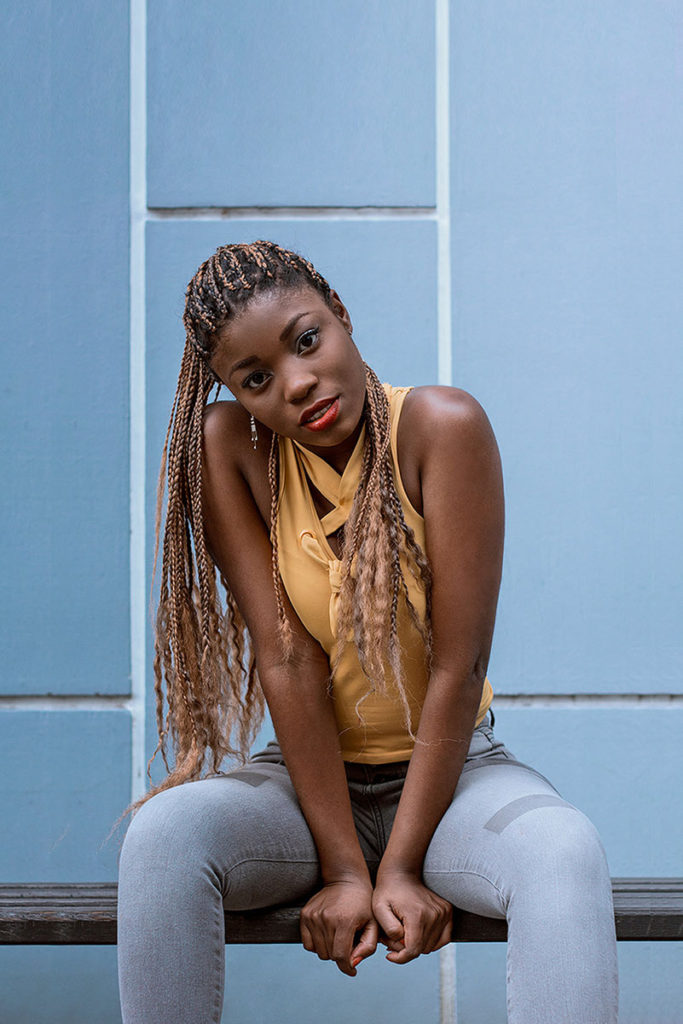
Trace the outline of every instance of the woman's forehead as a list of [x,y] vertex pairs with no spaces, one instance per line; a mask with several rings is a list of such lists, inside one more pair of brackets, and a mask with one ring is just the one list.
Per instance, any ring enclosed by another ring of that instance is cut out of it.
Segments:
[[279,334],[285,330],[295,316],[301,316],[308,312],[318,312],[329,308],[322,297],[315,289],[304,286],[300,288],[274,289],[256,293],[244,307],[235,312],[228,323],[219,332],[219,340],[228,344],[252,337],[261,332]]

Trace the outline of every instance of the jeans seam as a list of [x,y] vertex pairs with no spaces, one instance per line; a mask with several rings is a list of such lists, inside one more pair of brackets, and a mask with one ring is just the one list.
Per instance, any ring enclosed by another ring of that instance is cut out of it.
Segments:
[[504,905],[507,911],[507,902],[501,889],[487,876],[483,873],[466,869],[452,869],[448,870],[432,869],[425,868],[424,873],[428,875],[449,876],[454,876],[465,875],[477,877],[482,879],[488,883],[495,889]]
[[219,1023],[222,1015],[225,978],[225,941],[222,908],[220,903],[214,903],[214,936],[215,940],[214,947],[215,966],[214,981],[214,992],[213,1013],[212,1018],[215,1024]]
[[230,866],[224,874],[222,878],[222,888],[223,896],[227,895],[227,891],[229,886],[229,875],[238,868],[246,864],[276,864],[305,865],[318,864],[317,858],[310,859],[279,857],[246,857]]

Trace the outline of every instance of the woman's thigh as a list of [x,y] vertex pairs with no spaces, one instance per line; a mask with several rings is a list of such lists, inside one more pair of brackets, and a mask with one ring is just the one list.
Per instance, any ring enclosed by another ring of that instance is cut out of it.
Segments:
[[179,885],[191,891],[193,877],[199,885],[207,882],[222,894],[225,907],[236,911],[303,899],[316,885],[319,875],[317,851],[284,765],[266,762],[249,763],[238,770],[164,791],[146,803],[131,823],[122,851],[121,874],[123,885],[148,886],[163,864],[163,886]]
[[540,886],[557,888],[560,878],[570,885],[580,882],[584,870],[589,884],[592,864],[597,885],[603,885],[607,876],[602,845],[593,826],[583,814],[560,796],[548,780],[531,768],[521,763],[495,739],[490,729],[480,730],[480,750],[469,758],[451,803],[435,832],[424,861],[424,876],[426,885],[462,909],[492,917],[506,918],[511,901],[524,889],[528,892]]

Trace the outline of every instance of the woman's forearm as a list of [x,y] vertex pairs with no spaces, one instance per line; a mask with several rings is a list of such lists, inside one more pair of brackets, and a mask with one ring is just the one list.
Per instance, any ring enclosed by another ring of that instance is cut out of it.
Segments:
[[434,832],[451,801],[467,755],[481,698],[483,678],[473,673],[463,673],[459,679],[451,672],[436,672],[431,676],[417,734],[417,739],[388,845],[380,866],[380,877],[393,872],[410,874],[420,878],[425,855]]
[[303,664],[279,666],[269,670],[260,670],[260,676],[279,743],[300,804],[317,847],[323,880],[326,884],[347,879],[369,879],[369,873],[359,843],[352,814],[348,786],[339,744],[337,727],[332,703],[328,693],[329,666],[321,660]]

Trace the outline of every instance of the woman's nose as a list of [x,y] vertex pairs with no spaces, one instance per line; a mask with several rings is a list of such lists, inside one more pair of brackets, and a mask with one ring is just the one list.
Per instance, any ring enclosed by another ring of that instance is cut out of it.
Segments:
[[299,369],[287,377],[285,384],[285,397],[288,402],[299,402],[307,398],[310,393],[317,383],[317,377],[309,371]]

